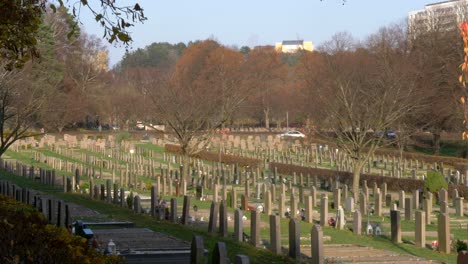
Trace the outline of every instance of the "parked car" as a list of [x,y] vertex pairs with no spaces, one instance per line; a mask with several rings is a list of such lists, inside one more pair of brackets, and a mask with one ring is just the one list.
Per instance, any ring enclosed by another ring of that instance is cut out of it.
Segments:
[[[384,135],[385,138],[389,139],[393,139],[397,138],[397,134],[395,130],[387,130]],[[378,131],[377,134],[378,137],[383,136],[381,135],[385,132],[381,131]]]
[[276,136],[281,137],[290,137],[303,138],[307,137],[302,133],[298,131],[292,130],[290,131],[288,131],[278,135]]

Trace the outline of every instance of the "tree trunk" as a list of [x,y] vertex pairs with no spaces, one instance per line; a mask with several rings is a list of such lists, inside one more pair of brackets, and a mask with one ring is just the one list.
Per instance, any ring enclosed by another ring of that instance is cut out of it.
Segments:
[[439,155],[440,151],[440,132],[434,132],[433,135],[433,143],[434,155]]
[[265,128],[269,129],[270,128],[269,115],[269,108],[265,108],[267,109],[264,109],[265,119]]
[[361,170],[363,166],[362,162],[358,161],[356,161],[353,166],[352,190],[355,204],[359,201],[359,194],[360,180],[360,176]]

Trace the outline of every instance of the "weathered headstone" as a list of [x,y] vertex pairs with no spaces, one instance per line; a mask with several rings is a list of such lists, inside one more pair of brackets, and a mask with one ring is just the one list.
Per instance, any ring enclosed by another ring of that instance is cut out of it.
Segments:
[[264,194],[264,203],[265,207],[264,210],[265,214],[270,215],[272,211],[272,207],[271,203],[272,203],[271,199],[271,195],[269,191],[266,191]]
[[215,233],[216,231],[217,224],[218,218],[219,206],[217,202],[214,201],[211,203],[209,221],[208,228],[208,232],[211,233]]
[[190,205],[190,197],[188,196],[184,196],[183,205],[182,217],[181,222],[184,225],[188,224],[189,215]]
[[391,225],[391,238],[392,242],[397,243],[401,243],[401,220],[400,211],[396,210],[392,210],[390,211]]
[[366,197],[364,193],[360,193],[359,198],[360,196],[360,212],[363,214],[361,215],[366,215],[367,213],[367,201]]
[[224,200],[220,203],[219,214],[219,232],[218,232],[221,237],[227,237],[228,233],[228,227],[227,210],[227,206],[225,201]]
[[347,196],[346,202],[346,206],[345,208],[347,212],[354,212],[354,198],[350,196],[348,198]]
[[419,210],[420,206],[419,197],[419,192],[420,191],[417,190],[413,191],[413,202],[412,206],[414,210]]
[[256,210],[252,210],[251,213],[251,225],[250,229],[251,233],[250,241],[253,246],[256,247],[260,245],[260,220],[261,222],[260,214],[261,213]]
[[138,214],[142,212],[141,207],[141,203],[140,198],[137,194],[134,198],[133,205],[134,212]]
[[321,226],[325,226],[327,225],[328,217],[328,197],[325,195],[323,195],[321,199],[321,206],[320,211],[321,209],[320,218],[320,224]]
[[248,256],[244,255],[236,255],[235,257],[234,264],[250,264],[250,260]]
[[440,213],[438,219],[438,235],[439,247],[439,251],[449,254],[450,252],[450,247],[451,243],[450,238],[450,221],[449,214],[447,213]]
[[410,221],[412,218],[412,209],[411,198],[405,198],[405,210],[404,208],[405,214],[405,219],[406,221]]
[[190,259],[190,263],[193,264],[203,264],[205,263],[204,258],[204,250],[205,252],[204,245],[204,241],[202,236],[193,236],[192,242],[191,244]]
[[456,215],[460,217],[464,216],[464,198],[462,197],[459,197],[455,198],[455,203]]
[[439,191],[439,204],[440,206],[442,202],[447,202],[448,204],[448,191],[443,188]]
[[432,200],[428,199],[424,199],[423,202],[423,209],[425,212],[425,221],[426,225],[431,224],[432,205]]
[[401,190],[399,193],[399,207],[400,209],[404,209],[405,207],[405,191]]
[[213,253],[212,258],[212,263],[225,264],[229,264],[230,262],[228,257],[227,252],[226,246],[224,242],[216,242]]
[[311,250],[312,264],[322,264],[324,263],[324,259],[323,238],[323,232],[320,226],[315,224],[312,228],[311,233]]
[[336,223],[335,228],[340,229],[338,230],[343,230],[345,225],[345,218],[344,211],[342,207],[343,206],[339,206],[337,211],[336,218]]
[[305,221],[309,223],[312,223],[313,221],[313,207],[312,200],[313,202],[312,196],[308,196],[306,197],[305,210]]
[[170,220],[172,223],[176,223],[178,221],[177,206],[177,199],[175,198],[171,198],[170,203]]
[[236,209],[234,213],[234,237],[235,241],[242,242],[243,242],[243,213],[240,209]]
[[356,210],[355,209],[353,216],[353,233],[356,234],[361,235],[362,233],[362,219],[360,211]]
[[296,219],[291,218],[289,222],[289,257],[293,258],[294,259],[299,259],[300,257],[300,222]]
[[426,225],[425,212],[423,211],[416,211],[415,214],[415,245],[418,247],[425,247],[426,229]]
[[374,192],[375,200],[375,215],[378,216],[382,216],[382,195],[378,189],[377,190],[375,194]]
[[270,237],[271,251],[276,254],[281,254],[281,232],[280,217],[277,215],[270,215],[269,217],[270,231]]

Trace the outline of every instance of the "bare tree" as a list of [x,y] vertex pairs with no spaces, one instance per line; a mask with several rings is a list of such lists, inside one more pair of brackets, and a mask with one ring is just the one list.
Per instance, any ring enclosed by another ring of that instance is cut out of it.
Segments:
[[39,88],[31,84],[24,70],[17,70],[7,71],[5,68],[5,62],[0,63],[0,156],[2,156],[5,152],[15,141],[34,135],[30,130],[34,123],[35,119],[35,115],[42,102],[42,94]]
[[169,127],[179,142],[183,156],[194,154],[205,148],[216,131],[223,126],[238,107],[248,96],[249,92],[243,84],[242,68],[244,62],[243,55],[236,51],[228,49],[211,40],[193,44],[186,49],[177,64],[174,72],[170,74],[154,72],[145,77],[148,92],[153,102],[155,116]]
[[356,200],[358,196],[361,169],[382,142],[385,133],[378,134],[376,133],[393,127],[417,106],[413,96],[415,89],[415,80],[416,76],[409,66],[406,59],[402,56],[394,60],[385,60],[377,57],[367,51],[362,50],[355,52],[340,52],[333,55],[314,55],[312,61],[310,57],[305,57],[299,65],[298,73],[306,88],[311,90],[315,96],[311,103],[316,105],[315,112],[311,114],[317,127],[317,133],[327,136],[333,136],[338,145],[347,155],[353,159],[353,192]]

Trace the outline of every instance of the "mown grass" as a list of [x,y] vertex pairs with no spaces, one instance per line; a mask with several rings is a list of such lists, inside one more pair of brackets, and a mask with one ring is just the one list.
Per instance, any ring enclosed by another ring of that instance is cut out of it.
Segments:
[[[238,243],[229,238],[221,238],[216,235],[207,233],[205,227],[185,226],[158,221],[147,215],[137,215],[128,209],[98,201],[92,200],[86,195],[66,193],[62,193],[61,189],[49,187],[25,178],[12,175],[1,171],[0,178],[14,182],[18,185],[38,190],[55,196],[66,201],[78,204],[106,215],[108,218],[134,222],[139,227],[146,227],[157,232],[165,233],[186,241],[190,241],[194,235],[200,235],[204,236],[206,248],[212,250],[217,241],[222,241],[226,243],[231,259],[237,254],[244,254],[249,256],[252,263],[298,263],[293,260],[286,257],[272,254],[266,249],[255,248],[246,243]],[[388,250],[402,254],[407,254],[447,263],[456,263],[456,254],[453,253],[448,255],[436,252],[428,249],[420,248],[408,243],[393,244],[387,236],[359,236],[354,234],[350,231],[341,231],[331,228],[325,227],[323,235],[331,237],[331,241],[325,243],[342,244],[353,244]],[[310,231],[312,227],[311,223],[300,222],[302,240],[300,244],[310,244]],[[281,219],[281,233],[283,246],[287,248],[288,238],[288,227],[289,219]],[[191,206],[197,205],[201,209],[208,209],[210,202],[196,201],[192,198]],[[410,230],[414,227],[414,221],[402,221],[403,231]],[[262,240],[269,241],[269,228],[263,227],[260,234]],[[262,215],[261,217],[263,222],[268,223],[268,216]],[[250,234],[250,226],[244,226],[244,232]],[[370,221],[376,221],[382,218],[372,217]],[[430,225],[427,230],[433,230],[435,225]],[[178,205],[182,207],[182,199],[179,198]],[[232,214],[234,210],[230,208],[228,212]],[[250,213],[245,214],[250,220]],[[232,232],[233,227],[229,226]]]

